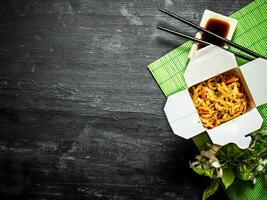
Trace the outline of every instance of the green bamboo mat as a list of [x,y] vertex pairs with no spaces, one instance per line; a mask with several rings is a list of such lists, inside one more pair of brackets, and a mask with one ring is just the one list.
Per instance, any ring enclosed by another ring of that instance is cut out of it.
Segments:
[[[267,0],[257,0],[230,16],[238,20],[238,27],[232,40],[262,55],[267,56]],[[148,68],[161,89],[166,97],[187,88],[183,75],[188,61],[187,56],[192,45],[192,42],[187,42],[149,65]],[[264,189],[263,177],[259,177],[257,180],[256,186],[252,186],[245,182],[238,180],[235,181],[233,185],[229,187],[226,191],[231,200],[267,200],[267,190]],[[193,138],[193,141],[200,150],[205,148],[210,139],[206,133],[203,133]],[[264,105],[257,108],[264,119],[262,129],[267,129],[267,104]],[[237,58],[238,65],[242,65],[246,62]],[[239,50],[233,49],[237,51]]]

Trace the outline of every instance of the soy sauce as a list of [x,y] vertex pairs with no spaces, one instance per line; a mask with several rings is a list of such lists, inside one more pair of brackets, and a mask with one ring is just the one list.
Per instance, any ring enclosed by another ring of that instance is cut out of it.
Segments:
[[[222,37],[226,38],[229,32],[230,28],[230,24],[227,22],[219,19],[213,18],[212,18],[207,21],[205,28],[206,29]],[[224,46],[225,43],[223,41],[219,40],[216,38],[212,36],[205,33],[201,33],[201,39],[205,41],[209,42],[218,46]],[[198,44],[198,50],[206,46],[202,44]]]

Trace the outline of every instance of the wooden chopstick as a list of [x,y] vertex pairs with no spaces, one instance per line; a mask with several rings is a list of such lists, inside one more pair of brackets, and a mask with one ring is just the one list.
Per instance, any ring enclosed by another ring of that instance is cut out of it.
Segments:
[[213,36],[214,37],[223,41],[227,44],[248,54],[256,58],[262,58],[267,59],[267,58],[246,48],[236,43],[222,37],[198,25],[183,18],[179,16],[164,9],[158,9],[162,12],[190,26],[200,31]]
[[[158,26],[157,28],[165,31],[179,36],[190,40],[196,42],[200,43],[204,45],[213,45],[215,44],[209,43],[211,42],[204,41],[200,39],[190,36],[180,32],[175,31],[171,29],[166,28],[161,26]],[[216,45],[214,46],[216,46],[224,50],[232,53],[238,57],[244,59],[248,61],[251,61],[255,59],[250,57],[249,57],[245,55],[239,53],[222,47]]]

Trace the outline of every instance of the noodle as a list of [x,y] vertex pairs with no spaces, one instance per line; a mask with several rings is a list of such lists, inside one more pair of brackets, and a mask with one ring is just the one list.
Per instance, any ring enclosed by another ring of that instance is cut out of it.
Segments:
[[234,118],[239,116],[247,111],[248,103],[248,99],[243,88],[239,79],[236,75],[231,72],[226,72],[226,73],[219,75],[208,80],[198,84],[190,88],[190,94],[193,100],[194,104],[197,109],[201,121],[204,127],[210,129],[215,127]]

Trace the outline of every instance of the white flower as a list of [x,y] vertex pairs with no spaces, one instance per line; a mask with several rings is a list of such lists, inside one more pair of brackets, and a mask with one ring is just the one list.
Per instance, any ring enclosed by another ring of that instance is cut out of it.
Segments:
[[201,156],[205,156],[205,152],[207,151],[201,151],[200,154]]
[[223,176],[223,172],[222,168],[219,168],[218,175],[217,173],[217,178],[221,178]]
[[254,180],[253,178],[252,182],[254,186],[256,183],[256,178],[254,176]]
[[191,163],[192,168],[193,167],[197,167],[200,168],[200,166],[199,162],[195,161]]
[[257,172],[261,172],[265,170],[265,166],[267,165],[267,158],[266,160],[260,159],[260,163],[257,167],[256,170]]
[[220,146],[218,145],[213,144],[211,148],[211,150],[215,152],[215,153],[219,150]]
[[264,170],[264,168],[262,164],[259,164],[256,169],[257,172],[260,172]]
[[201,160],[201,156],[200,155],[196,155],[198,156],[195,156],[196,161],[197,160]]
[[210,168],[209,165],[205,164],[202,165],[203,169],[205,169],[205,170]]
[[218,161],[214,161],[212,164],[212,166],[216,168],[220,168],[221,166],[219,162]]

